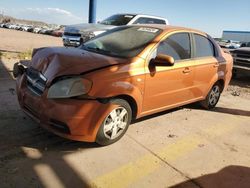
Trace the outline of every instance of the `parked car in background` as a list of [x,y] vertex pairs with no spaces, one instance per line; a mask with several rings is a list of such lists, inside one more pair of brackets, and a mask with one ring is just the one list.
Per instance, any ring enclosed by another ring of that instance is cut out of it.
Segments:
[[49,35],[52,34],[53,30],[53,29],[46,27],[44,28],[42,28],[39,32],[39,34],[45,34]]
[[16,24],[10,24],[8,28],[10,29],[14,29],[18,27],[17,26]]
[[8,28],[12,25],[9,23],[5,23],[3,26],[3,28],[10,29]]
[[117,26],[125,25],[138,24],[161,24],[168,25],[169,23],[167,19],[155,16],[146,15],[138,14],[117,14],[112,16],[111,16],[97,24],[87,24],[89,23],[69,26],[66,27],[63,36],[63,42],[64,46],[72,46],[77,47],[81,45],[83,43],[100,34]]
[[34,29],[31,25],[29,28],[28,27],[26,31],[29,32],[33,32],[34,30]]
[[244,74],[246,75],[250,75],[250,42],[246,42],[241,45],[242,47],[238,49],[229,52],[232,54],[234,61],[233,72],[233,76],[236,77],[238,75]]
[[41,30],[41,28],[39,27],[35,27],[33,30],[34,33],[39,33]]
[[66,48],[62,47],[52,48],[43,48],[34,50],[32,60],[18,63],[14,67],[14,74],[17,79],[17,94],[20,105],[24,112],[37,121],[45,128],[65,138],[82,141],[96,142],[101,145],[107,145],[116,142],[125,134],[132,119],[134,119],[176,107],[199,101],[205,109],[213,109],[219,100],[222,91],[228,86],[232,72],[232,58],[230,54],[224,53],[212,38],[205,33],[190,29],[160,25],[134,25],[132,26],[121,26],[104,33],[87,42],[79,48]]
[[52,36],[61,37],[62,37],[64,32],[64,28],[59,29],[55,30],[52,32]]
[[27,32],[32,30],[33,26],[29,25],[22,25],[20,29],[20,30],[25,31]]
[[5,23],[1,23],[0,26],[0,28],[5,28],[6,24]]
[[221,40],[219,43],[219,44],[222,48],[235,49],[239,48],[241,46],[241,42],[240,41],[226,40]]

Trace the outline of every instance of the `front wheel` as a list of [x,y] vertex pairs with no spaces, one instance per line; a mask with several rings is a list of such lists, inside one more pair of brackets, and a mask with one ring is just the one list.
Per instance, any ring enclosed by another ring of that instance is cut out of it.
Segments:
[[221,92],[221,88],[219,83],[216,83],[216,85],[215,83],[209,92],[205,100],[201,101],[202,108],[203,106],[206,109],[211,109],[215,108],[215,107],[218,102],[220,98]]
[[124,135],[127,130],[132,118],[132,111],[130,106],[127,101],[126,101],[122,99],[115,99],[110,101],[110,105],[114,104],[116,106],[105,118],[97,133],[96,141],[99,145],[103,145],[103,146],[111,144],[117,141]]

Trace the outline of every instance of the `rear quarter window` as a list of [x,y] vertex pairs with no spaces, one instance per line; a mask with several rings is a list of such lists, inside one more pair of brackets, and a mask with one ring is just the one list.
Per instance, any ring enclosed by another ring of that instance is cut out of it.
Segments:
[[207,38],[201,35],[195,34],[194,33],[195,45],[195,56],[196,58],[205,57],[215,56],[215,51],[214,46],[211,41]]

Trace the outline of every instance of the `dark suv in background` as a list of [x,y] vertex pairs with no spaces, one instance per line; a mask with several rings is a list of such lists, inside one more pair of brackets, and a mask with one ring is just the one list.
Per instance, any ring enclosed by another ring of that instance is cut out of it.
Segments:
[[245,74],[250,75],[250,42],[246,42],[248,43],[243,43],[239,49],[234,50],[230,51],[234,59],[233,72],[233,76],[235,77],[240,74]]

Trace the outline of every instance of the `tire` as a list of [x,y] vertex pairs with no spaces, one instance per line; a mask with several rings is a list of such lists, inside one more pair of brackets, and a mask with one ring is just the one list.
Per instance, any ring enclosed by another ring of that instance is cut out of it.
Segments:
[[215,83],[211,89],[206,97],[206,99],[202,101],[201,102],[201,106],[206,109],[209,110],[215,108],[215,107],[217,104],[220,98],[220,97],[222,90],[221,86],[218,82],[216,83]]
[[237,71],[233,69],[232,74],[232,78],[235,78],[233,79],[237,78]]
[[122,99],[114,99],[109,102],[109,103],[119,105],[115,108],[114,108],[104,120],[98,131],[96,139],[96,143],[102,146],[104,146],[112,144],[116,142],[123,137],[123,136],[126,132],[131,122],[132,116],[132,110],[128,102]]

